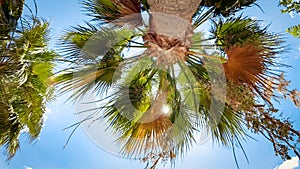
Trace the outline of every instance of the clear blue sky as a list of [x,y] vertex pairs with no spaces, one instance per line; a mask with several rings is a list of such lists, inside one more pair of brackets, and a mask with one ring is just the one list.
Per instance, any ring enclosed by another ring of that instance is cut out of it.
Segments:
[[[21,149],[8,166],[3,155],[0,159],[0,169],[97,169],[142,169],[144,165],[138,161],[123,159],[115,156],[101,149],[90,140],[88,138],[81,129],[77,130],[66,149],[62,149],[71,131],[63,131],[62,129],[76,122],[76,117],[72,114],[75,112],[73,104],[63,104],[67,100],[67,96],[58,97],[56,101],[48,105],[51,112],[48,116],[48,119],[38,141],[34,144],[29,144],[27,137],[22,137],[22,142]],[[72,25],[81,24],[84,17],[81,12],[79,1],[75,0],[37,0],[39,15],[50,21],[51,25],[51,38],[58,38],[62,30]],[[177,162],[177,169],[231,169],[236,168],[231,150],[213,145],[209,142],[204,145],[194,146],[184,159]],[[253,136],[260,141],[249,140],[244,146],[250,161],[248,165],[242,155],[241,150],[237,150],[241,169],[273,169],[283,162],[279,157],[275,157],[273,152],[272,145],[267,142],[259,136]],[[264,9],[264,14],[256,7],[249,8],[243,13],[264,20],[266,24],[271,23],[270,30],[274,32],[284,32],[286,28],[292,25],[300,23],[300,15],[294,13],[294,19],[288,14],[282,15],[277,5],[277,0],[258,0],[258,4]],[[300,39],[293,38],[286,34],[288,44],[292,51],[285,55],[284,61],[294,67],[287,70],[289,79],[293,80],[292,85],[294,87],[300,89],[300,48]],[[300,129],[300,110],[295,108],[290,102],[283,102],[280,106],[282,111],[288,112],[287,116],[291,116],[295,123],[296,128]],[[33,0],[27,0],[27,4],[31,6]],[[53,40],[51,46],[55,45]]]

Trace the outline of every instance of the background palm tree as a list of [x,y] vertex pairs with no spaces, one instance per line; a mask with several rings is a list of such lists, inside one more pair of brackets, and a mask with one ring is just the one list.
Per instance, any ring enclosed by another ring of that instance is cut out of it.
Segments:
[[22,10],[24,5],[24,1],[7,1],[3,0],[1,3],[0,27],[1,25],[0,40],[1,44],[0,49],[0,120],[0,145],[6,147],[8,159],[11,159],[16,153],[20,145],[19,140],[21,134],[25,134],[29,136],[32,141],[38,137],[43,125],[43,116],[46,110],[46,102],[52,99],[53,88],[49,87],[49,82],[48,78],[52,75],[52,71],[54,67],[53,61],[55,57],[55,53],[47,49],[48,33],[49,26],[46,22],[39,20],[35,17],[28,19],[21,18]]
[[[155,168],[159,160],[172,160],[184,154],[196,141],[194,136],[200,130],[206,130],[210,132],[215,143],[234,148],[236,144],[241,146],[241,140],[247,137],[247,131],[263,134],[273,145],[275,153],[285,159],[289,158],[290,150],[299,156],[297,143],[300,133],[293,128],[290,121],[283,119],[278,119],[273,115],[276,110],[271,99],[279,97],[291,98],[295,104],[299,107],[299,92],[295,90],[289,90],[287,81],[282,73],[275,68],[284,66],[276,62],[277,55],[284,51],[280,35],[270,33],[255,20],[245,17],[232,15],[242,8],[253,5],[255,1],[215,1],[179,0],[175,2],[166,0],[130,1],[87,0],[82,3],[88,14],[94,19],[85,26],[74,27],[63,36],[60,46],[61,53],[71,65],[56,75],[52,83],[60,86],[63,93],[75,89],[71,98],[76,99],[82,98],[89,92],[93,92],[102,98],[99,102],[104,105],[90,109],[95,112],[93,117],[95,121],[101,119],[107,122],[118,137],[117,141],[122,145],[121,154],[151,162],[150,168]],[[213,25],[209,36],[204,36],[204,32],[195,32],[198,27],[208,21],[210,18]],[[136,48],[144,49],[143,53],[132,57],[132,52],[124,52]],[[149,15],[149,22],[143,21],[142,15]]]

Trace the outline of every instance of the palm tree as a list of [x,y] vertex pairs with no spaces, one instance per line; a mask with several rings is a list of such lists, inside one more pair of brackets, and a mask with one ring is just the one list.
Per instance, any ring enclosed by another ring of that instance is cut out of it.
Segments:
[[46,110],[45,103],[52,99],[53,89],[49,85],[48,77],[52,76],[52,71],[54,67],[53,61],[55,54],[47,49],[47,40],[49,26],[48,23],[39,20],[35,17],[32,19],[27,19],[21,18],[21,15],[24,2],[20,1],[1,1],[1,10],[5,15],[1,15],[1,22],[0,72],[0,124],[0,146],[5,146],[7,151],[8,160],[12,158],[16,153],[20,146],[19,140],[20,136],[25,134],[29,136],[31,141],[37,139],[43,125],[43,116]]
[[[172,160],[182,155],[197,141],[195,137],[196,133],[202,130],[207,130],[212,136],[214,142],[233,148],[241,143],[250,131],[264,135],[274,146],[274,151],[285,159],[289,157],[289,148],[297,155],[299,151],[289,138],[299,138],[299,132],[293,129],[289,121],[276,119],[272,114],[276,111],[271,99],[280,97],[275,91],[281,92],[284,97],[291,97],[296,105],[299,106],[299,92],[287,90],[288,82],[281,73],[274,68],[285,66],[276,63],[277,55],[284,51],[280,35],[268,33],[267,28],[261,27],[258,21],[245,17],[231,15],[243,8],[253,5],[255,1],[229,1],[217,0],[213,1],[187,0],[168,1],[164,0],[120,1],[110,0],[87,0],[82,3],[88,14],[94,19],[85,26],[74,27],[63,36],[60,50],[70,64],[70,68],[63,70],[55,76],[52,83],[61,87],[62,92],[74,90],[72,97],[74,100],[82,98],[89,92],[95,93],[102,98],[98,102],[104,105],[86,111],[94,111],[94,121],[101,119],[108,123],[118,137],[116,141],[123,146],[119,153],[127,156],[142,159],[146,162],[153,162],[150,168],[155,168],[159,160]],[[198,27],[205,23],[212,19],[212,28],[209,36],[205,36],[206,32],[196,31]],[[137,49],[143,49],[143,53],[136,55],[132,54]],[[149,22],[142,19],[145,14],[149,15]]]

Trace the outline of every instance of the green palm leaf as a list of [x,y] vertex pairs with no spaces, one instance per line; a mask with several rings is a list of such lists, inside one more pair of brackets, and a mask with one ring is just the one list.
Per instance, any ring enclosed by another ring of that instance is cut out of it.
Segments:
[[[129,1],[123,0],[119,1],[115,0],[85,0],[83,3],[84,8],[87,12],[87,14],[93,17],[97,20],[106,23],[104,22],[109,22],[113,21],[122,22],[118,24],[125,24],[126,22],[135,25],[141,25],[142,19],[140,14],[141,10],[141,6],[139,1],[137,0],[133,0]],[[119,20],[122,19],[123,21]],[[129,18],[132,17],[134,18]]]
[[[0,72],[1,79],[0,84],[1,109],[0,118],[4,125],[3,127],[1,124],[0,145],[6,147],[8,159],[11,159],[16,153],[20,146],[19,137],[21,134],[25,133],[33,140],[39,137],[43,124],[43,116],[46,110],[45,103],[53,98],[53,89],[49,85],[48,78],[53,75],[52,71],[54,67],[53,61],[56,56],[54,52],[47,50],[48,32],[48,24],[34,19],[31,26],[23,26],[21,30],[16,31],[13,37],[10,37],[10,41],[1,41],[5,43],[12,44],[0,49],[2,49],[1,57],[3,69]],[[29,25],[29,20],[27,22]]]
[[134,37],[139,36],[139,34],[130,30],[125,28],[115,29],[112,30],[107,28],[97,28],[90,24],[88,24],[88,28],[80,26],[66,33],[62,40],[62,47],[60,50],[65,54],[66,60],[70,61],[74,67],[63,71],[57,74],[51,83],[62,85],[61,91],[66,92],[75,89],[75,93],[70,97],[77,98],[82,96],[89,91],[93,90],[100,94],[100,95],[104,93],[115,83],[120,79],[121,73],[121,66],[125,61],[122,55],[123,51]]
[[17,23],[21,16],[23,11],[23,7],[25,2],[24,0],[13,1],[7,0],[2,0],[0,4],[0,38],[1,40],[10,38],[9,37],[9,33],[15,31],[17,27]]
[[221,15],[227,17],[240,10],[253,5],[256,1],[257,0],[204,0],[201,2],[201,6],[206,6],[211,7],[212,5],[215,9],[215,15]]

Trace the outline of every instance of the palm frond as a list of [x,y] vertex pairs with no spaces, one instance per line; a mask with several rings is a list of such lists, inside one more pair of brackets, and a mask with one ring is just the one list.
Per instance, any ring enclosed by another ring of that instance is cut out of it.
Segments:
[[[195,113],[188,115],[194,119],[190,119],[191,124],[199,130],[204,129],[210,131],[212,135],[213,140],[221,145],[231,147],[232,136],[234,135],[238,136],[237,139],[243,139],[245,136],[246,130],[245,132],[243,121],[242,114],[235,110],[231,106],[233,105],[228,105],[225,100],[218,100],[211,92],[211,86],[207,84],[208,82],[202,83],[201,78],[194,89],[194,94],[195,92],[197,97],[198,103],[196,112],[192,109],[187,109]],[[190,100],[192,96],[188,93],[193,92],[191,88],[186,88],[184,94],[185,99]]]
[[274,35],[266,33],[266,28],[261,28],[257,21],[245,18],[245,19],[240,17],[233,19],[232,17],[225,22],[219,21],[219,25],[215,25],[213,32],[216,39],[216,44],[225,52],[227,60],[226,63],[223,63],[227,79],[234,82],[237,84],[242,84],[246,85],[259,95],[262,99],[268,103],[270,103],[270,94],[276,87],[276,83],[270,79],[278,80],[279,74],[275,74],[274,65],[279,66],[281,65],[276,63],[276,56],[285,49],[281,46],[282,40],[280,39],[280,35]]
[[139,36],[138,33],[126,28],[122,28],[118,29],[112,28],[97,27],[87,22],[87,27],[80,26],[74,27],[70,30],[66,32],[62,38],[60,43],[61,47],[59,48],[59,52],[64,55],[66,59],[75,63],[79,65],[85,65],[85,64],[98,62],[108,53],[113,53],[121,56],[122,51],[130,40],[137,36]]
[[199,14],[198,12],[195,16],[194,14],[193,21],[193,28],[195,29],[197,28],[210,18],[212,16],[214,9],[215,8],[211,8],[203,12],[203,10],[199,10]]
[[215,15],[221,15],[225,17],[227,17],[244,8],[252,6],[257,1],[255,0],[203,0],[200,6],[214,7],[214,11]]
[[[110,124],[121,136],[118,141],[124,144],[124,148],[123,153],[132,156],[137,155],[139,151],[142,151],[144,145],[130,147],[134,144],[138,144],[138,138],[143,138],[149,131],[147,130],[141,133],[144,129],[151,128],[151,126],[143,125],[143,119],[146,113],[150,108],[151,95],[150,94],[151,85],[150,80],[153,76],[155,74],[155,70],[145,69],[140,72],[136,73],[132,80],[130,80],[128,86],[120,87],[119,94],[113,100],[113,107],[109,109],[104,111],[104,117],[107,118]],[[144,127],[139,128],[140,125]],[[139,144],[143,144],[141,141]]]
[[25,2],[24,0],[12,1],[6,0],[2,0],[0,6],[0,40],[9,38],[9,33],[15,31],[17,27],[17,23],[21,16],[23,11],[23,7]]
[[93,90],[100,95],[107,92],[110,87],[120,78],[121,74],[120,69],[118,68],[122,60],[121,58],[116,56],[112,56],[112,57],[108,59],[104,62],[98,64],[85,66],[83,67],[78,67],[73,69],[69,69],[57,75],[52,79],[52,83],[56,85],[61,86],[61,91],[62,93],[74,90],[74,92],[71,97],[74,99],[82,97],[86,93]]
[[[235,141],[244,139],[246,136],[246,130],[244,126],[243,117],[241,113],[235,111],[228,105],[227,104],[224,108],[223,112],[221,112],[221,116],[222,117],[213,123],[217,122],[217,126],[216,126],[211,129],[214,129],[212,133],[213,135],[212,137],[214,141],[215,141],[221,145],[228,146],[232,146],[232,137],[233,137],[237,140],[233,140]],[[213,120],[209,119],[208,119],[209,122]]]
[[141,25],[142,21],[141,14],[140,16],[141,10],[141,2],[138,0],[130,0],[132,1],[124,0],[119,1],[117,0],[85,0],[83,3],[84,8],[87,12],[88,15],[94,17],[95,19],[96,20],[101,21],[105,23],[114,21],[119,24],[123,25],[129,23],[129,24],[137,26],[137,25]]
[[[122,152],[126,155],[143,158],[144,161],[159,160],[159,159],[166,160],[168,159],[173,160],[178,155],[182,155],[189,149],[192,144],[193,140],[191,137],[194,130],[188,115],[181,108],[181,102],[180,93],[176,89],[171,76],[167,74],[163,71],[159,71],[158,74],[161,79],[157,94],[153,103],[140,118],[138,122],[131,122],[127,129],[123,131],[125,133],[119,138],[119,142],[123,143],[124,145]],[[138,105],[145,105],[145,103],[141,103]]]
[[218,45],[224,48],[227,48],[234,45],[246,43],[253,43],[261,45],[262,44],[264,39],[266,39],[269,35],[266,31],[267,27],[263,28],[260,26],[258,21],[247,18],[243,18],[240,16],[236,18],[232,17],[225,20],[214,21],[214,25],[211,31],[211,32],[216,40],[216,45]]
[[70,97],[75,98],[82,97],[87,91],[94,91],[100,95],[104,93],[115,83],[121,78],[121,69],[124,63],[123,51],[131,41],[134,38],[140,34],[138,33],[126,28],[115,29],[105,28],[98,28],[88,23],[88,27],[79,26],[74,28],[65,34],[65,35],[62,39],[62,46],[59,50],[64,54],[67,60],[73,63],[74,67],[69,69],[64,70],[53,77],[52,82],[53,84],[61,86],[61,92],[67,92],[73,90],[75,90],[73,95]]
[[5,68],[0,71],[0,98],[1,112],[0,119],[7,127],[1,127],[0,144],[5,146],[7,151],[6,152],[9,160],[15,155],[19,147],[19,136],[24,133],[30,137],[32,140],[37,139],[43,125],[43,116],[45,112],[45,103],[52,98],[52,88],[49,86],[48,79],[52,75],[52,71],[54,67],[53,61],[56,56],[55,52],[47,50],[48,40],[48,34],[49,26],[47,22],[35,20],[34,21],[28,20],[28,26],[23,26],[21,30],[17,29],[8,43],[13,45],[6,45],[2,46],[1,50],[6,51],[1,53],[2,65]]

